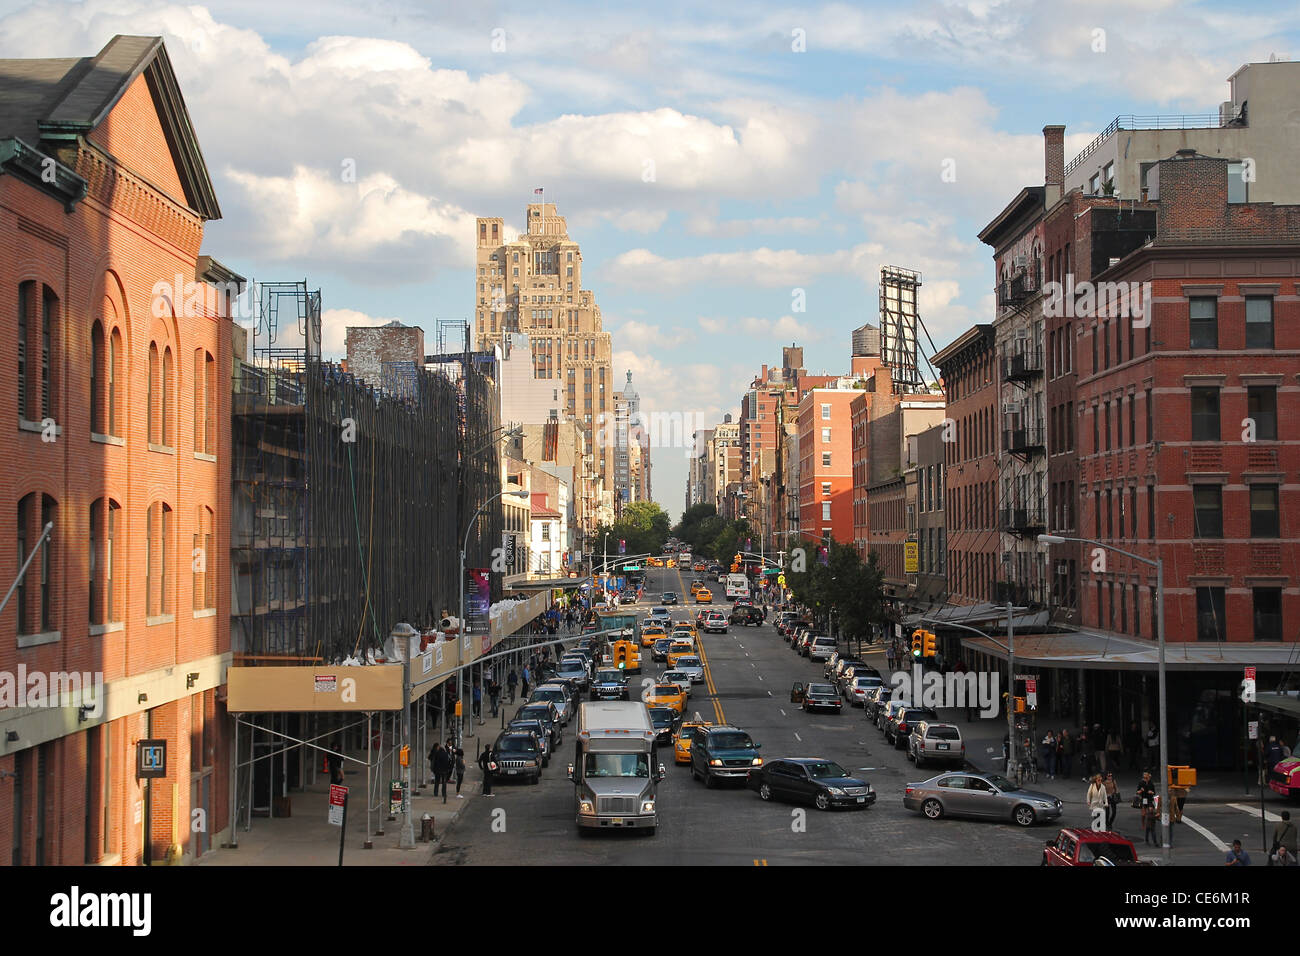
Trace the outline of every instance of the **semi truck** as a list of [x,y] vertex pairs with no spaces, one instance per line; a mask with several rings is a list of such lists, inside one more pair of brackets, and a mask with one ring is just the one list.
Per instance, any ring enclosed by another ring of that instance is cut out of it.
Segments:
[[594,701],[581,703],[579,712],[574,761],[567,770],[575,788],[575,821],[581,832],[592,829],[636,829],[653,836],[658,826],[656,791],[667,772],[658,757],[655,731],[645,704],[639,701]]

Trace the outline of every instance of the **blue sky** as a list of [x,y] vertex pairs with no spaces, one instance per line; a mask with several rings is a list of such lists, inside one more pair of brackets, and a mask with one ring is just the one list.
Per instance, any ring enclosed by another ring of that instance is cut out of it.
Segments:
[[[812,371],[846,369],[850,329],[875,318],[879,266],[897,264],[923,272],[922,317],[939,346],[973,323],[992,319],[992,262],[975,234],[1023,185],[1042,183],[1042,126],[1065,123],[1068,159],[1118,114],[1211,113],[1228,95],[1226,78],[1243,63],[1300,52],[1300,9],[1293,3],[1196,3],[1134,0],[725,5],[705,12],[683,2],[653,5],[454,3],[223,2],[200,5],[93,1],[85,3],[0,4],[0,57],[93,54],[115,33],[163,34],[215,181],[225,218],[208,227],[204,251],[257,280],[306,278],[324,294],[327,348],[341,349],[344,326],[399,319],[434,330],[435,319],[472,315],[474,216],[500,215],[517,231],[534,187],[544,186],[584,251],[584,274],[613,336],[616,381],[630,368],[647,410],[715,419],[732,410],[759,365],[780,363],[780,345],[798,341]],[[654,451],[654,495],[673,515],[681,511],[686,465],[682,448]],[[795,288],[805,290],[807,311],[791,311]],[[945,160],[955,162],[955,181],[940,176]],[[340,172],[355,163],[354,183]]]

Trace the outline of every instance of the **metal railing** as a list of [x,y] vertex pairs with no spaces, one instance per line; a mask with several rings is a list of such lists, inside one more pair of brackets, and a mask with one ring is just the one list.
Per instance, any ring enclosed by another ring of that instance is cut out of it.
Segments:
[[1043,434],[1043,425],[1039,423],[1017,428],[1003,430],[1003,450],[1009,453],[1013,453],[1038,449],[1044,447]]
[[1217,113],[1213,114],[1174,114],[1147,116],[1140,116],[1129,114],[1117,116],[1089,145],[1065,166],[1064,173],[1067,177],[1075,169],[1105,141],[1120,130],[1204,129],[1220,128],[1226,125]]
[[1004,380],[1013,380],[1032,377],[1043,371],[1043,354],[1041,349],[1026,349],[1026,350],[1003,357],[1002,368]]

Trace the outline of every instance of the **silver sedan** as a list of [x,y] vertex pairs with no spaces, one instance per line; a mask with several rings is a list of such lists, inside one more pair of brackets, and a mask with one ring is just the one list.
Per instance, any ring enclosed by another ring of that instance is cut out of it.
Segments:
[[1063,809],[1061,800],[1051,794],[1021,789],[1001,775],[991,773],[949,772],[931,778],[923,782],[907,784],[903,800],[905,809],[920,811],[929,819],[936,820],[946,815],[1014,821],[1021,826],[1028,827],[1039,821],[1052,821],[1060,818]]

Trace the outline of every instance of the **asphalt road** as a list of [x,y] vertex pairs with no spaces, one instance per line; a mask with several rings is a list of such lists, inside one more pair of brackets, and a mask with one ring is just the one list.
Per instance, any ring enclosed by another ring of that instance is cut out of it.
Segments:
[[[653,838],[631,831],[580,833],[574,821],[573,788],[564,771],[573,754],[570,733],[538,785],[497,784],[491,796],[479,795],[444,836],[432,862],[436,865],[738,864],[742,865],[841,864],[957,865],[970,864],[1038,865],[1044,840],[1051,838],[1059,825],[1088,826],[1082,791],[1067,802],[1062,824],[1021,828],[1011,823],[947,819],[932,822],[902,807],[904,784],[933,776],[938,770],[916,770],[901,750],[893,750],[859,709],[846,706],[840,714],[805,714],[789,700],[792,683],[822,679],[822,665],[796,656],[769,623],[759,627],[732,627],[726,635],[700,635],[710,685],[696,685],[688,702],[688,714],[698,711],[705,720],[730,723],[749,732],[767,760],[788,756],[829,757],[870,782],[879,794],[876,805],[866,810],[819,811],[814,808],[764,802],[740,784],[710,789],[690,779],[689,768],[672,764],[671,750],[660,750],[669,775],[657,790],[661,824]],[[650,569],[640,613],[645,614],[666,588],[689,600],[690,571]],[[694,601],[674,607],[674,617],[695,616]],[[647,651],[642,676],[654,676],[663,665],[650,663]],[[719,587],[713,606],[728,607]]]

